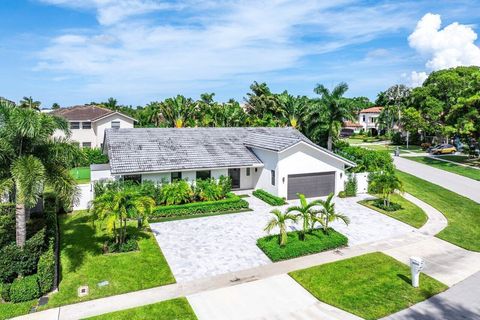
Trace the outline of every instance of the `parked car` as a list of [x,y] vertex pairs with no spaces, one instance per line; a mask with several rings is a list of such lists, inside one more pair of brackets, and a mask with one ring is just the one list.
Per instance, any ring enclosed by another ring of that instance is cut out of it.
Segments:
[[430,152],[435,155],[444,154],[453,154],[457,152],[457,151],[456,147],[450,144],[443,144],[439,146],[432,148]]

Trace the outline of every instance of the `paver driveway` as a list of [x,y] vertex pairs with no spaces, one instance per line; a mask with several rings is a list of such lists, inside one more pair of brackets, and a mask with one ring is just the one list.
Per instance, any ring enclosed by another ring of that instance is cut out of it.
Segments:
[[[270,261],[256,245],[256,240],[267,234],[263,229],[270,217],[269,211],[274,208],[252,196],[246,199],[250,204],[251,212],[240,213],[151,224],[151,228],[168,262],[177,281],[181,282],[250,268],[270,263]],[[349,216],[351,220],[350,226],[346,226],[340,222],[334,222],[331,226],[349,238],[349,245],[353,245],[370,242],[400,235],[412,231],[411,227],[363,206],[356,202],[369,196],[363,195],[354,198],[342,199],[336,199],[336,210]],[[289,227],[300,229],[300,223]],[[298,201],[290,201],[289,205],[296,204]]]

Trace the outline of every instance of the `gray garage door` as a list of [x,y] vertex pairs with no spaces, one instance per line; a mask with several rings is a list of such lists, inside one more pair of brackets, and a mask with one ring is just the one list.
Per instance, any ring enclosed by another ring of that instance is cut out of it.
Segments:
[[335,187],[335,172],[323,172],[319,173],[310,173],[304,174],[288,175],[288,186],[287,199],[297,199],[298,197],[297,193],[303,194],[307,197],[314,197],[325,196],[329,194],[334,191]]

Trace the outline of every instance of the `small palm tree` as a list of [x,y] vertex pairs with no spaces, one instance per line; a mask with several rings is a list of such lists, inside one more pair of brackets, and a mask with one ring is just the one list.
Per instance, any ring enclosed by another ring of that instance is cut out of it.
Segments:
[[331,192],[325,201],[319,199],[319,201],[323,208],[319,211],[320,215],[317,221],[320,222],[323,228],[324,232],[328,232],[329,224],[330,223],[336,220],[341,220],[347,225],[351,222],[348,216],[342,214],[335,211],[335,204],[333,201],[334,194]]
[[285,246],[287,242],[287,238],[286,223],[289,220],[293,222],[296,222],[299,216],[291,214],[287,212],[284,213],[277,209],[275,209],[270,212],[274,215],[267,224],[264,230],[270,233],[270,231],[276,227],[278,227],[280,231],[279,236],[279,243],[281,247]]
[[298,128],[300,119],[304,116],[304,112],[306,105],[306,99],[299,96],[295,97],[286,91],[281,94],[277,96],[282,110],[283,116],[287,119],[289,123],[292,128]]
[[384,202],[384,206],[389,207],[390,205],[390,198],[393,193],[397,191],[403,192],[403,185],[394,172],[386,172],[386,171],[374,175],[370,182],[370,186],[374,192],[382,194],[382,198]]
[[31,96],[29,97],[24,96],[19,105],[22,108],[24,108],[36,110],[40,110],[41,101],[35,101]]
[[321,205],[321,200],[315,200],[309,203],[307,201],[303,194],[298,194],[300,201],[300,206],[292,206],[286,209],[286,213],[299,212],[297,216],[302,218],[303,224],[302,228],[301,239],[304,240],[306,235],[307,231],[311,230],[311,223],[312,217],[316,215],[316,211],[312,209],[316,206]]

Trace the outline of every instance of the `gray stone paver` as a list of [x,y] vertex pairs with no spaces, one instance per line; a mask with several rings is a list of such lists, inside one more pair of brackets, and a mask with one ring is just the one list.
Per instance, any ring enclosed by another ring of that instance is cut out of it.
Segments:
[[[151,228],[168,262],[177,281],[182,282],[251,268],[271,263],[269,259],[256,245],[256,240],[266,235],[263,229],[270,217],[269,211],[274,208],[254,197],[247,198],[253,211],[248,212],[151,224]],[[332,225],[335,229],[348,237],[350,246],[397,236],[413,231],[411,227],[365,207],[356,202],[369,196],[364,195],[353,198],[343,199],[336,199],[337,210],[349,216],[352,223],[348,226],[336,221]],[[290,225],[291,229],[301,229],[300,222],[296,225]],[[289,205],[297,204],[297,201],[290,201]]]

